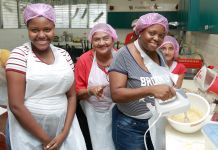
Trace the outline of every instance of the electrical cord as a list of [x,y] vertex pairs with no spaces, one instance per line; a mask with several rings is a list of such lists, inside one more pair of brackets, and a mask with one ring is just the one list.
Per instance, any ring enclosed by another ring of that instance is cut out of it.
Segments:
[[148,150],[148,149],[146,141],[146,135],[151,128],[156,124],[161,117],[162,116],[162,112],[161,114],[160,112],[157,118],[152,124],[150,127],[149,125],[149,127],[146,131],[144,135],[144,139],[145,149]]

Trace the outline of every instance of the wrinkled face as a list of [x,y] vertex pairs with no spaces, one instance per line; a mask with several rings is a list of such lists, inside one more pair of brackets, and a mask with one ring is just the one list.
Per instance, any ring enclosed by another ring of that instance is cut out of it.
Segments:
[[55,26],[53,22],[49,20],[44,17],[37,17],[35,18],[30,20],[27,25],[28,30],[29,38],[31,41],[33,45],[37,50],[42,51],[47,50],[49,48],[50,44],[52,41],[54,37],[54,32]]
[[174,53],[175,51],[173,45],[171,43],[167,43],[165,44],[161,47],[161,49],[162,51],[165,56],[165,59],[168,61],[172,61],[174,58]]
[[150,26],[143,30],[140,35],[141,37],[139,38],[141,45],[143,48],[144,49],[148,51],[156,51],[156,50],[162,43],[166,34],[165,28],[161,25],[157,24]]
[[110,52],[112,50],[114,43],[114,42],[112,38],[108,33],[104,32],[96,32],[92,37],[92,44],[93,48],[96,52],[97,53],[105,54],[106,53]]

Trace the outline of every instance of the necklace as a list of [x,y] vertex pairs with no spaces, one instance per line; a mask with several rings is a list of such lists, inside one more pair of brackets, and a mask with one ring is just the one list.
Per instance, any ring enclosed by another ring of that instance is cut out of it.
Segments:
[[112,58],[111,58],[108,60],[106,65],[103,65],[99,63],[97,57],[96,58],[96,54],[95,52],[94,56],[96,63],[99,69],[101,69],[105,74],[106,79],[109,83],[109,71],[108,73],[110,65],[112,61],[113,56],[112,54]]
[[97,62],[98,67],[106,74],[108,74],[108,72],[110,65],[104,66],[103,66],[98,63]]
[[109,71],[109,66],[105,67],[104,67],[97,63],[98,68],[102,70],[105,74],[106,79],[109,83],[109,74],[108,69]]

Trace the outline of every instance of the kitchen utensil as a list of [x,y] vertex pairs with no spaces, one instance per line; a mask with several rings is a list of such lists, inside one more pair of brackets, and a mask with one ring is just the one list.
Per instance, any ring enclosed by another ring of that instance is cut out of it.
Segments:
[[104,12],[102,12],[99,14],[98,15],[94,20],[93,22],[96,22],[103,16]]
[[79,11],[79,8],[76,8],[75,12],[71,19],[74,19],[77,15]]
[[174,129],[183,133],[193,133],[197,131],[203,127],[208,120],[208,119],[210,112],[210,106],[207,100],[203,97],[197,94],[193,93],[186,93],[187,96],[189,101],[190,101],[190,108],[196,108],[194,109],[200,112],[201,116],[198,120],[194,121],[193,122],[191,116],[189,116],[189,122],[177,121],[171,118],[173,117],[169,116],[168,115],[167,119],[169,123]]
[[187,123],[191,121],[189,120],[187,112],[184,112],[184,122]]
[[185,112],[189,109],[190,105],[190,101],[188,100],[186,95],[184,91],[182,90],[184,89],[176,89],[176,96],[169,100],[164,101],[158,100],[155,101],[155,103],[156,109],[159,114],[160,112],[162,116],[167,116],[176,114]]
[[85,19],[84,18],[87,13],[87,9],[86,7],[81,17],[81,19]]

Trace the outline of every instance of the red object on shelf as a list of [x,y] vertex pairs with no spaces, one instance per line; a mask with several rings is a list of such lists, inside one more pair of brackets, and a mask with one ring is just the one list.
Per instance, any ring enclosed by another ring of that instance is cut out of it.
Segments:
[[178,57],[177,62],[182,64],[187,68],[201,68],[203,64],[203,60],[201,59],[187,58],[179,58]]

